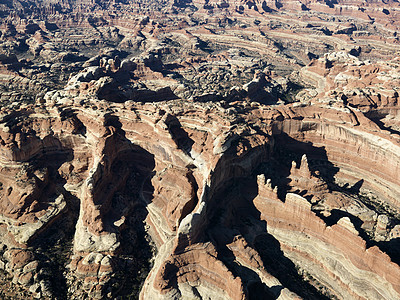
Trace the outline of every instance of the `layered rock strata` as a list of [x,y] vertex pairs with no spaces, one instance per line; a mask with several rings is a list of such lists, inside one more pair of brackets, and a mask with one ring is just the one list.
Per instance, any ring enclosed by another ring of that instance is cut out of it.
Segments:
[[[253,253],[259,252],[259,235],[270,234],[281,243],[282,252],[324,288],[320,292],[338,297],[365,297],[372,294],[389,299],[399,294],[396,278],[399,266],[392,262],[378,242],[392,240],[390,232],[398,215],[397,191],[399,162],[399,139],[381,130],[366,117],[352,108],[318,103],[269,107],[263,105],[234,102],[225,106],[218,103],[196,103],[179,100],[140,104],[130,101],[112,104],[88,98],[87,94],[78,95],[62,92],[63,98],[48,95],[45,109],[42,103],[19,112],[20,118],[6,118],[10,112],[4,112],[2,124],[2,188],[3,242],[6,270],[13,272],[16,281],[31,287],[37,296],[52,293],[51,280],[39,275],[50,268],[41,260],[38,245],[47,239],[46,233],[63,219],[70,220],[73,242],[71,261],[68,266],[68,285],[75,294],[86,293],[91,297],[100,298],[114,293],[115,279],[112,274],[124,268],[135,269],[134,260],[139,258],[128,242],[136,244],[144,230],[133,226],[145,222],[157,252],[140,297],[188,297],[192,295],[214,295],[223,298],[239,298],[252,295],[251,285],[258,284],[271,294],[275,285],[284,286],[279,274],[263,273],[263,258],[254,261]],[[265,177],[259,176],[259,187],[242,187],[257,197],[244,201],[240,195],[224,198],[224,190],[242,178],[254,178],[254,172],[272,172],[265,164],[282,163],[281,174],[271,179],[283,193],[265,186]],[[300,169],[286,163],[280,147],[296,155],[307,154],[312,165],[307,166],[307,159],[303,156]],[[352,182],[363,180],[361,192],[350,193],[340,185],[343,180]],[[249,211],[249,222],[238,221],[240,230],[235,229],[235,215],[240,207]],[[330,225],[339,212],[361,221],[360,234],[346,216]],[[12,263],[10,251],[22,247],[20,267]],[[247,262],[245,267],[255,273],[253,281],[244,270],[237,270],[236,258]],[[370,206],[384,203],[389,219],[385,219]],[[330,251],[321,253],[321,257],[309,257],[316,247],[329,247]],[[35,271],[16,271],[31,264],[37,265]],[[286,173],[290,181],[286,189],[282,179]],[[220,204],[227,201],[233,208],[222,209]],[[228,243],[235,235],[240,245]],[[359,290],[349,284],[358,279]],[[297,242],[302,239],[314,241],[303,245]],[[361,235],[376,246],[367,246]],[[266,229],[252,223],[266,222]],[[332,177],[331,168],[341,170]],[[257,232],[250,233],[252,226],[258,226]],[[362,263],[356,262],[355,256],[362,257]],[[291,295],[290,288],[281,295]],[[368,201],[363,198],[364,193],[370,195]],[[316,293],[312,284],[310,296]],[[227,230],[219,228],[226,222]],[[374,262],[380,260],[379,270]],[[342,269],[354,270],[344,274]]]
[[211,1],[154,1],[145,5],[140,1],[63,1],[14,1],[0,5],[0,270],[0,296],[18,298],[97,299],[127,297],[145,299],[400,299],[400,252],[400,158],[399,83],[398,2],[365,2]]

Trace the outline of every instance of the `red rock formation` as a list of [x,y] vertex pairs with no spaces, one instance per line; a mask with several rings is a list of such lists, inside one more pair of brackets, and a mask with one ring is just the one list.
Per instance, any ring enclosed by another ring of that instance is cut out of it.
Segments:
[[247,1],[210,1],[160,1],[117,1],[16,1],[0,5],[0,52],[0,266],[17,284],[37,298],[109,298],[134,296],[143,299],[201,298],[232,299],[258,298],[319,299],[324,296],[345,299],[396,299],[400,297],[398,252],[400,181],[399,60],[393,56],[398,50],[398,2],[393,2]]
[[[331,294],[340,297],[346,297],[367,299],[372,296],[387,298],[398,297],[400,287],[397,280],[399,271],[398,265],[391,262],[389,258],[376,247],[366,249],[365,242],[360,238],[349,218],[341,218],[338,223],[329,227],[311,211],[311,205],[306,199],[294,194],[288,194],[284,203],[279,200],[271,198],[268,193],[263,197],[263,186],[254,202],[256,207],[261,213],[262,219],[267,221],[268,230],[281,242],[281,246],[287,255],[295,260],[301,265],[312,264],[304,270],[318,281],[325,277],[326,282],[332,282],[328,287]],[[388,287],[385,291],[375,290],[375,283],[369,282],[359,282],[346,290],[347,281],[357,282],[361,280],[360,273],[364,274],[365,278],[369,276],[376,276],[374,280],[381,282]],[[325,253],[320,251],[320,247],[329,248]],[[358,273],[351,273],[356,268]],[[333,280],[326,280],[329,276]],[[342,254],[337,256],[334,252]],[[380,261],[379,265],[374,262]]]

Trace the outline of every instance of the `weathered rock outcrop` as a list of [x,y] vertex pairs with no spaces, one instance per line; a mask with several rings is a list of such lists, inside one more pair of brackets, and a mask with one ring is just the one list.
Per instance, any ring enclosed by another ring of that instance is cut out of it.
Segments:
[[400,121],[398,93],[400,62],[395,56],[399,48],[398,33],[398,2],[242,1],[151,1],[144,4],[140,1],[33,1],[23,0],[0,5],[0,297],[76,299],[132,298],[149,299],[400,299],[400,202]]
[[[365,297],[371,292],[386,298],[396,297],[398,288],[395,278],[399,268],[379,247],[379,241],[391,241],[389,231],[398,213],[397,192],[399,160],[399,140],[371,125],[369,119],[355,113],[352,108],[339,108],[322,104],[288,105],[274,108],[237,102],[224,107],[217,103],[193,103],[180,100],[141,104],[130,101],[112,104],[86,98],[86,108],[81,107],[79,98],[88,96],[65,93],[63,99],[46,96],[48,110],[38,113],[40,106],[25,111],[20,122],[9,122],[3,118],[3,161],[9,173],[2,172],[3,218],[9,225],[3,229],[3,243],[8,251],[17,247],[30,247],[46,239],[45,234],[61,218],[70,218],[76,222],[73,231],[73,256],[69,267],[71,286],[78,293],[76,282],[83,281],[83,290],[92,297],[100,297],[113,292],[112,284],[116,282],[110,274],[121,269],[120,255],[136,255],[126,250],[126,231],[139,230],[131,227],[133,219],[145,220],[149,227],[148,231],[158,250],[153,266],[142,291],[142,297],[186,297],[191,293],[210,296],[211,291],[223,298],[235,298],[250,295],[253,282],[223,259],[219,261],[229,246],[223,241],[233,235],[242,235],[252,251],[257,251],[258,237],[252,233],[217,230],[220,223],[227,222],[228,229],[236,223],[230,214],[237,209],[239,194],[231,199],[219,200],[227,188],[242,178],[253,178],[255,170],[268,170],[258,167],[278,160],[283,166],[265,188],[265,177],[259,177],[258,195],[253,202],[260,214],[258,222],[267,221],[266,231],[281,242],[282,251],[307,274],[325,286],[325,292],[340,297]],[[366,251],[366,244],[353,227],[341,229],[347,221],[338,221],[338,225],[330,225],[330,215],[333,219],[339,210],[362,221],[361,230],[375,246]],[[308,256],[315,248],[292,251],[303,235],[313,240],[312,246],[329,244],[335,255],[328,251],[319,258],[313,257],[312,267],[306,268]],[[362,192],[371,195],[368,203],[354,190],[352,196],[339,187],[342,181],[352,182],[363,179]],[[285,157],[280,148],[297,155],[308,154],[311,166],[303,155],[299,169],[290,163],[286,168]],[[261,281],[278,283],[280,279],[253,268],[254,260],[238,250],[230,255],[244,255],[241,260],[249,260],[247,268],[270,279]],[[369,276],[358,276],[363,272],[375,273],[375,279],[358,284],[362,289],[350,288],[348,282]],[[370,206],[386,204],[389,218],[384,220]],[[231,208],[217,216],[216,212],[224,201],[232,201]],[[356,271],[344,274],[334,268],[337,263]],[[24,174],[23,180],[15,182],[11,176],[18,173]],[[372,263],[380,257],[382,261],[378,270]],[[39,124],[33,132],[26,131],[32,124]],[[285,189],[284,170],[290,181]],[[51,290],[36,288],[37,295]],[[33,251],[27,265],[39,254]],[[354,235],[347,240],[340,237],[344,234]],[[291,192],[286,194],[286,189],[303,195],[306,199]],[[41,284],[40,277],[36,280],[32,275],[32,282]],[[251,209],[251,202],[244,205],[244,210]],[[362,258],[362,263],[354,262],[357,255]],[[332,178],[331,169],[340,169]],[[147,216],[140,213],[147,206]],[[342,283],[335,282],[337,277],[344,279]],[[383,286],[388,293],[380,294]],[[285,194],[285,203],[279,199]],[[333,261],[328,267],[325,260]],[[271,182],[279,189],[272,189]],[[394,274],[385,278],[384,273]]]

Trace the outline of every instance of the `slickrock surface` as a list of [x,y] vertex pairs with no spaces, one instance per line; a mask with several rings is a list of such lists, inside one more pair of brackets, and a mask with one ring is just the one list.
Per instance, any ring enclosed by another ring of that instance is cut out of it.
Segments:
[[14,0],[0,2],[0,298],[11,299],[333,299],[400,299],[400,43],[398,38],[400,7],[398,1],[216,1],[212,0],[136,1],[88,1]]

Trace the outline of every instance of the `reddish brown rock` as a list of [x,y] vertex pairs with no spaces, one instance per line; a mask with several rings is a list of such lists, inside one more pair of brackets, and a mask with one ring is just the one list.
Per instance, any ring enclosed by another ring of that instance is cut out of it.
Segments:
[[[0,5],[0,103],[0,266],[22,290],[17,297],[60,298],[98,298],[139,297],[143,299],[178,299],[195,298],[238,299],[267,297],[281,299],[320,299],[321,295],[343,299],[398,299],[400,292],[398,251],[400,200],[399,77],[398,2],[384,2],[252,1],[151,1],[144,5],[138,1],[73,1],[58,3],[24,0]],[[1,279],[0,298],[9,296]]]

